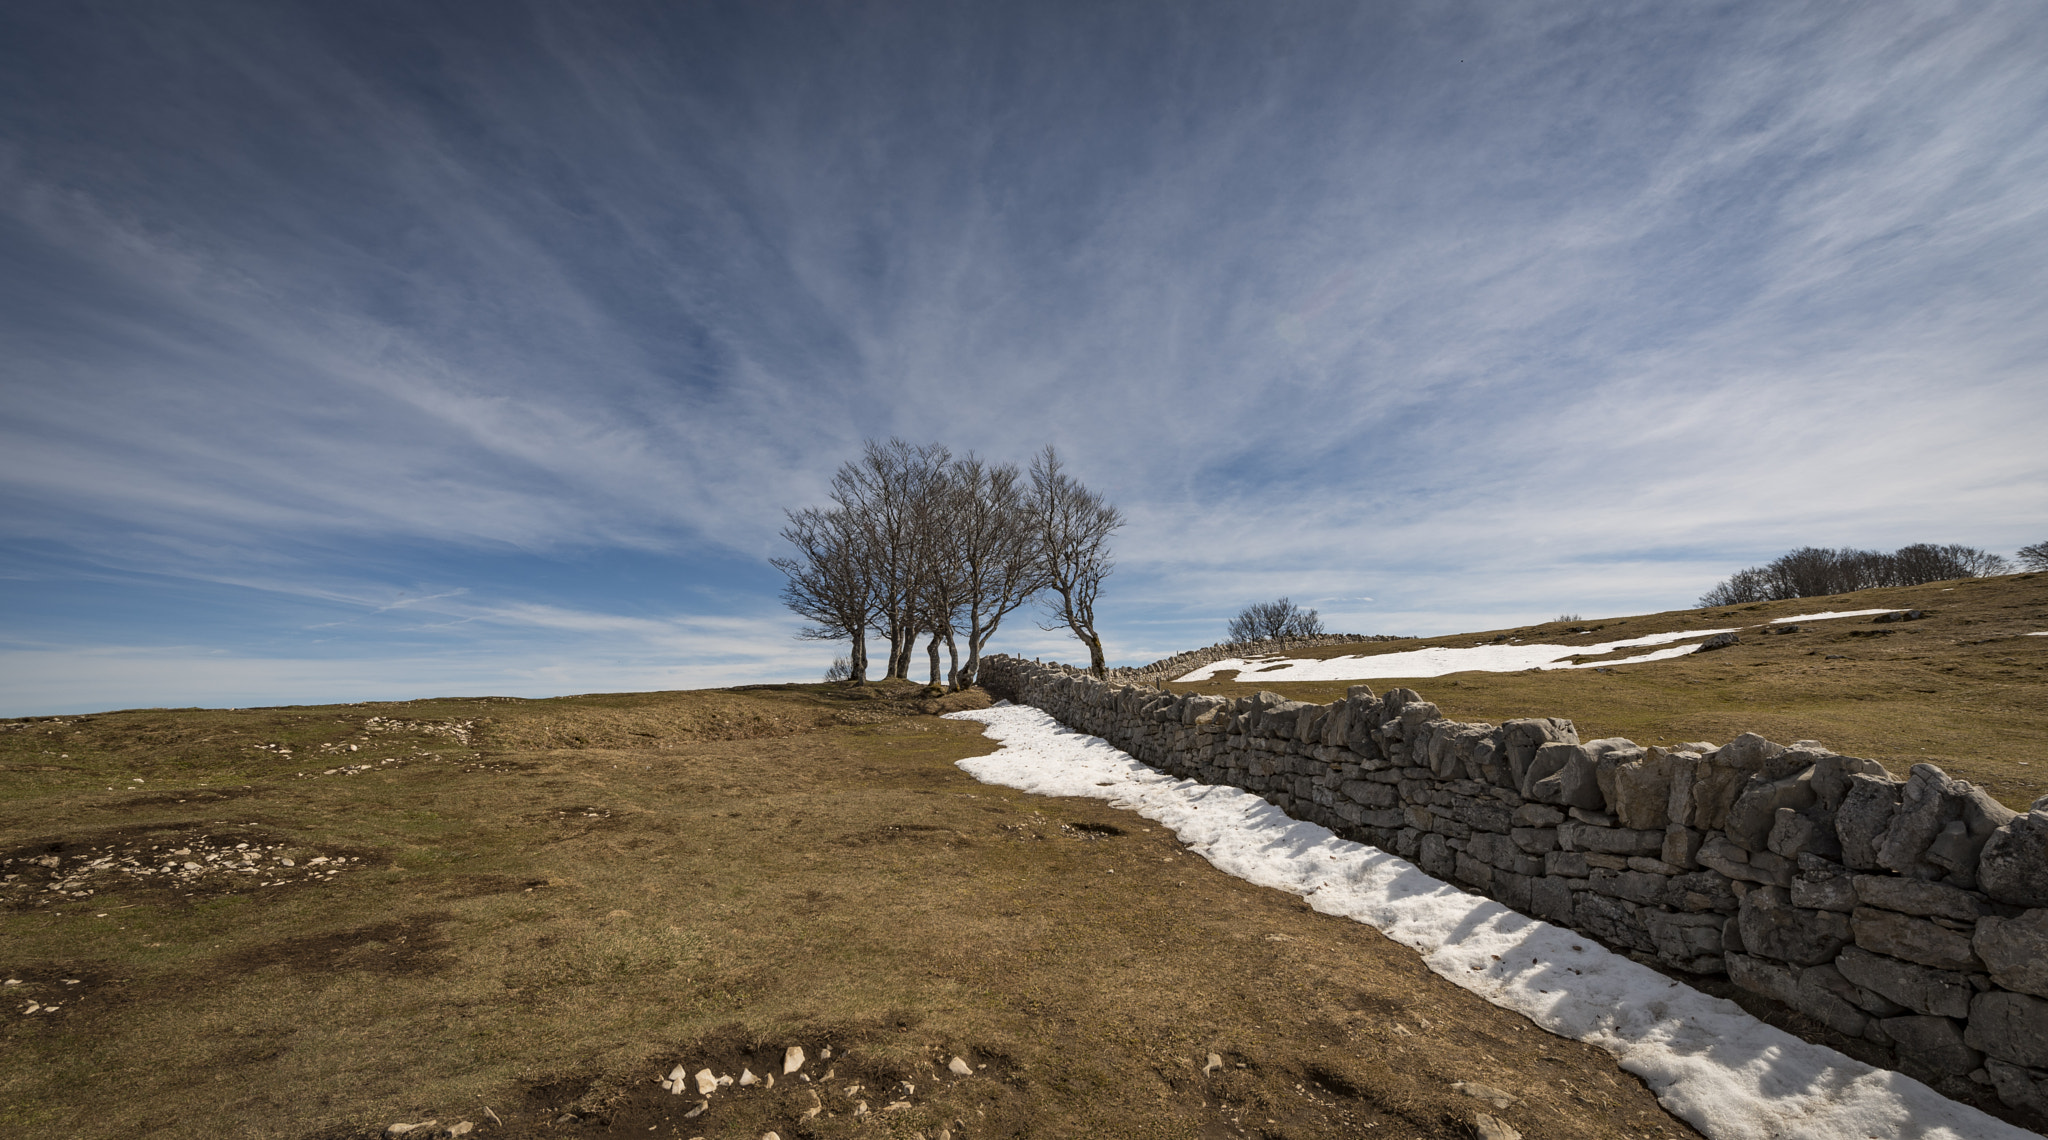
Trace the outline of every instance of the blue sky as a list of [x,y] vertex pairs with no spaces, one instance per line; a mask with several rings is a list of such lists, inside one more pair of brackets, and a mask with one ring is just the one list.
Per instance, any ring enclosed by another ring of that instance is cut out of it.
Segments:
[[[0,716],[110,708],[674,688],[815,677],[829,657],[775,601],[781,511],[820,502],[830,473],[869,437],[899,436],[1018,462],[1049,442],[1129,515],[1103,609],[1111,661],[1133,664],[1214,640],[1242,604],[1287,593],[1346,631],[1428,633],[1684,606],[1724,575],[1795,546],[1962,542],[2009,554],[2048,527],[2048,19],[2037,4],[886,3],[294,3],[9,5],[0,33]],[[1071,659],[1073,642],[1015,618],[997,648]]]

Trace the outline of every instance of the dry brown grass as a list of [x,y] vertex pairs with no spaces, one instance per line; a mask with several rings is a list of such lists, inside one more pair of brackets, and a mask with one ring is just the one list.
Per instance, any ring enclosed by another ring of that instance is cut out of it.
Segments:
[[[1779,741],[1815,739],[1838,751],[1876,759],[1900,775],[1917,762],[1934,762],[1952,775],[1982,784],[2010,806],[2021,809],[2048,791],[2048,638],[2026,635],[2048,629],[2048,574],[2022,574],[1704,611],[1689,610],[1541,625],[1355,648],[1335,646],[1303,651],[1299,656],[1323,659],[1404,651],[1431,645],[1476,646],[1506,634],[1525,642],[1588,645],[1672,630],[1743,627],[1739,646],[1662,661],[1594,670],[1501,673],[1467,672],[1432,678],[1370,680],[1376,692],[1403,685],[1415,689],[1453,719],[1496,722],[1522,716],[1561,716],[1573,720],[1583,739],[1621,735],[1646,744],[1725,740],[1749,730]],[[1207,681],[1170,687],[1233,696],[1269,688],[1293,699],[1325,702],[1342,696],[1351,682],[1262,683],[1253,674],[1241,681]],[[1868,617],[1809,622],[1796,634],[1765,634],[1756,628],[1785,615],[1881,608],[1925,610],[1929,619],[1876,625]]]
[[[803,687],[545,700],[460,700],[239,711],[153,710],[0,724],[0,854],[16,859],[56,852],[67,875],[80,851],[272,848],[304,867],[312,852],[362,853],[352,871],[277,886],[87,877],[60,899],[39,879],[0,913],[0,969],[19,981],[0,1006],[0,1134],[72,1137],[370,1137],[392,1121],[478,1121],[481,1135],[886,1136],[1434,1136],[1465,1134],[1475,1109],[1495,1112],[1531,1138],[1690,1136],[1603,1053],[1561,1040],[1436,978],[1378,933],[1220,874],[1151,825],[1092,801],[1043,799],[974,783],[952,761],[989,750],[977,728],[920,711],[976,703],[976,693],[928,706],[910,690],[867,697]],[[673,1066],[770,1072],[789,1043],[806,1046],[814,1080],[719,1094],[702,1117],[652,1083]],[[1456,1080],[1482,1080],[1519,1098],[1498,1112],[1451,1089]],[[943,1069],[956,1053],[979,1067],[964,1079]],[[28,1000],[60,1005],[56,1013],[21,1014]]]

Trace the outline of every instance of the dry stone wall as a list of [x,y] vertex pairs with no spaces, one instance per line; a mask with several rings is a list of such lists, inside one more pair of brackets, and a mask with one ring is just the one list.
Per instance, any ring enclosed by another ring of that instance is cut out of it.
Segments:
[[2048,1115],[2048,796],[2017,814],[1977,787],[1921,763],[1902,782],[1873,761],[1835,754],[1812,740],[1781,745],[1749,733],[1727,743],[1644,748],[1622,737],[1582,741],[1569,719],[1531,718],[1496,724],[1454,722],[1406,687],[1378,695],[1362,684],[1328,706],[1291,701],[1269,692],[1233,699],[1097,680],[1064,667],[999,656],[984,663],[983,685],[1179,777],[1251,790],[1292,815],[1412,860],[1427,872],[1666,968],[1718,976],[1778,1000],[1840,1033],[1869,1041],[1900,1070],[1954,1094],[1989,1085],[2006,1104]]

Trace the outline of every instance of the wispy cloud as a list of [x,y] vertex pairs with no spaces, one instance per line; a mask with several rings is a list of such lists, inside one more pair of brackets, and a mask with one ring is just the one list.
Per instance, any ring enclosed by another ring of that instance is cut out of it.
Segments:
[[[1880,3],[1847,10],[1764,5],[1501,8],[1174,5],[729,11],[652,5],[459,11],[270,4],[226,22],[171,4],[109,22],[60,8],[8,12],[0,60],[17,79],[0,96],[1,524],[22,636],[62,633],[91,662],[105,645],[195,645],[173,599],[194,590],[218,608],[214,649],[275,651],[309,628],[373,661],[431,636],[450,653],[511,636],[588,638],[569,660],[603,669],[602,638],[785,662],[767,568],[782,508],[813,502],[863,437],[897,434],[1018,460],[1049,440],[1131,514],[1110,606],[1114,649],[1130,660],[1213,639],[1230,611],[1259,596],[1327,597],[1326,618],[1418,633],[1581,610],[1680,606],[1730,570],[1797,544],[1959,541],[2010,551],[2048,511],[2048,207],[2048,30],[2029,6]],[[1022,622],[1014,648],[1066,652]]]

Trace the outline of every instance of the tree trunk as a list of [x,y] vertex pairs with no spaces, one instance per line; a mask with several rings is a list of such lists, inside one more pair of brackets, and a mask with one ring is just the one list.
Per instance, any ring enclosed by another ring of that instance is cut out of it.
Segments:
[[949,661],[946,683],[949,691],[959,691],[963,686],[960,679],[960,657],[956,638],[952,631],[948,630],[945,637]]
[[941,682],[941,668],[939,651],[940,635],[934,631],[927,647],[929,656],[930,674],[929,686],[938,686]]
[[865,629],[856,629],[852,635],[849,681],[854,684],[865,683],[868,660],[865,639]]
[[1098,679],[1106,678],[1106,660],[1099,636],[1091,629],[1082,633],[1082,638],[1090,651],[1091,673]]

